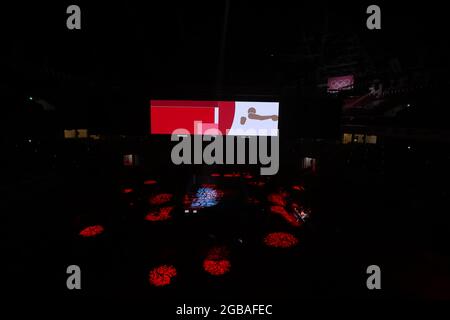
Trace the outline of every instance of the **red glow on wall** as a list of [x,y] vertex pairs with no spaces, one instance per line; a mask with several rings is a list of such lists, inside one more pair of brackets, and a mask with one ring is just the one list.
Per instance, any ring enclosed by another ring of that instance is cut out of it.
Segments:
[[149,281],[151,285],[159,287],[168,285],[171,283],[173,276],[174,278],[177,274],[176,268],[170,265],[161,265],[151,270],[149,274]]
[[297,245],[299,241],[298,240],[295,236],[289,233],[283,232],[276,232],[274,233],[270,233],[264,238],[264,242],[267,246],[277,248],[289,248]]
[[218,173],[212,173],[211,176],[214,177],[219,177],[222,176]]
[[174,207],[172,206],[168,206],[170,207],[165,207],[157,209],[148,213],[145,218],[145,220],[150,221],[163,221],[171,219],[171,213]]
[[166,193],[162,193],[160,194],[154,195],[149,198],[149,203],[152,205],[160,205],[168,202],[172,200],[173,196],[174,195]]
[[291,189],[298,191],[304,191],[304,187],[300,185],[295,185],[291,187],[293,188]]
[[247,203],[253,205],[258,205],[260,204],[260,200],[256,199],[258,198],[252,197],[248,197],[247,199]]
[[79,235],[83,237],[94,237],[104,232],[104,227],[100,225],[93,225],[95,226],[91,226],[87,227],[81,231],[80,231]]
[[224,174],[223,176],[228,178],[239,177],[242,175],[239,173],[226,173],[228,174]]
[[253,177],[253,176],[249,174],[245,174],[244,177],[246,179],[252,179]]
[[263,187],[265,186],[265,182],[261,181],[252,181],[248,182],[248,185],[256,187]]
[[228,258],[229,252],[225,247],[214,247],[208,252],[207,256],[203,262],[203,269],[208,273],[215,276],[220,276],[225,274],[229,272],[231,267],[231,264]]
[[270,209],[272,213],[275,213],[281,215],[287,214],[287,211],[283,208],[285,207],[279,206],[271,206]]
[[150,180],[145,180],[144,183],[146,185],[153,185],[157,184],[157,181],[152,179],[148,179]]
[[287,202],[286,201],[286,194],[282,193],[273,193],[268,196],[268,201],[278,206],[285,206]]
[[127,194],[134,192],[133,191],[133,189],[131,188],[124,188],[122,191],[122,193]]
[[293,215],[286,211],[284,207],[280,206],[271,206],[270,208],[271,212],[279,215],[283,218],[290,224],[295,227],[298,227],[302,225],[303,224],[301,220],[299,220]]
[[190,206],[190,205],[192,201],[191,197],[187,194],[185,194],[183,198],[183,205],[186,206]]
[[201,185],[201,188],[206,188],[217,189],[217,184],[211,183],[205,183]]

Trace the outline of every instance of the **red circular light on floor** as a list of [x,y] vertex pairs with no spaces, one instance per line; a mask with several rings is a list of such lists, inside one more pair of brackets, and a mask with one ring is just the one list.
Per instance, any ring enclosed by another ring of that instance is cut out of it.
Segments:
[[304,191],[304,187],[299,185],[294,185],[293,187],[292,185],[292,189],[298,191]]
[[264,242],[267,246],[277,248],[289,248],[297,245],[299,241],[298,240],[295,236],[289,233],[283,232],[276,232],[274,233],[270,233],[264,238]]
[[229,250],[225,247],[213,247],[208,253],[206,258],[203,262],[203,269],[210,274],[216,276],[221,276],[230,271],[231,265],[230,261],[228,260]]
[[149,281],[151,285],[159,287],[168,285],[171,283],[173,276],[174,278],[177,274],[176,268],[170,265],[161,265],[151,270],[149,274]]
[[151,180],[145,180],[144,183],[146,185],[153,185],[157,183],[157,181],[155,180],[149,179]]
[[100,225],[93,225],[95,226],[91,226],[87,227],[81,231],[80,231],[79,235],[83,237],[94,237],[104,232],[104,227]]
[[230,261],[225,259],[219,260],[215,260],[205,259],[203,263],[203,267],[205,271],[212,275],[216,276],[220,276],[225,274],[225,273],[229,272],[231,265]]
[[150,197],[149,199],[149,203],[152,205],[160,205],[168,202],[172,200],[173,196],[172,194],[164,193],[160,194],[158,194]]
[[171,213],[174,207],[172,206],[168,206],[170,207],[164,207],[150,212],[146,215],[145,220],[150,221],[162,221],[171,219]]

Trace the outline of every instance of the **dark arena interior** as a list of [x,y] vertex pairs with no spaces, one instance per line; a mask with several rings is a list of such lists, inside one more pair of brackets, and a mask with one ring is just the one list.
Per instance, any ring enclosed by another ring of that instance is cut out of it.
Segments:
[[[223,0],[198,3],[157,1],[101,5],[87,2],[47,4],[37,3],[2,5],[0,62],[1,140],[1,195],[3,264],[8,268],[2,286],[12,299],[118,299],[142,300],[155,305],[169,301],[175,306],[237,303],[270,305],[307,299],[391,299],[450,300],[450,137],[448,95],[450,67],[450,40],[444,4],[382,3],[368,11],[369,3],[317,2],[252,2]],[[171,135],[174,129],[189,131]],[[255,135],[241,129],[258,130]]]

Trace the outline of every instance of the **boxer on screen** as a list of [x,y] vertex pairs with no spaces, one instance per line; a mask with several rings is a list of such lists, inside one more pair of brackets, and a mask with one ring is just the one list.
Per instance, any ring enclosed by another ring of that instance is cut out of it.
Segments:
[[[272,121],[278,121],[278,116],[276,115],[268,115],[264,116],[256,114],[256,110],[254,107],[250,107],[248,110],[248,118],[254,120],[265,120],[272,119]],[[247,119],[244,115],[240,120],[241,125],[245,125]]]

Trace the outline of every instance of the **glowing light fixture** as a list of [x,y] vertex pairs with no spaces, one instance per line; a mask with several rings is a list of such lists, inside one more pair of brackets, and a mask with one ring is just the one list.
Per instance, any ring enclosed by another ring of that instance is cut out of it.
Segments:
[[80,231],[79,235],[83,237],[94,237],[104,232],[104,227],[100,225],[94,225],[85,228],[81,231]]
[[191,204],[191,208],[202,208],[211,207],[217,205],[223,196],[223,191],[219,190],[215,185],[205,184],[200,187],[197,191],[195,196]]
[[163,207],[156,210],[150,212],[146,215],[145,220],[150,221],[163,221],[168,220],[172,218],[171,213],[174,207],[172,206],[168,206],[170,207]]
[[231,264],[228,258],[229,252],[225,247],[215,247],[209,251],[207,256],[203,262],[203,269],[208,273],[214,276],[220,276],[225,274],[229,272],[231,267]]
[[275,233],[270,233],[264,238],[264,242],[267,246],[277,248],[288,248],[293,247],[297,245],[299,241],[298,240],[295,236],[289,233],[285,232],[273,232]]
[[151,285],[158,287],[166,286],[172,283],[172,278],[173,278],[177,275],[177,271],[175,267],[171,265],[162,265],[152,269],[149,273],[149,281]]
[[152,205],[160,205],[168,202],[172,200],[173,196],[172,194],[166,193],[162,193],[160,194],[154,195],[149,198],[149,203]]

